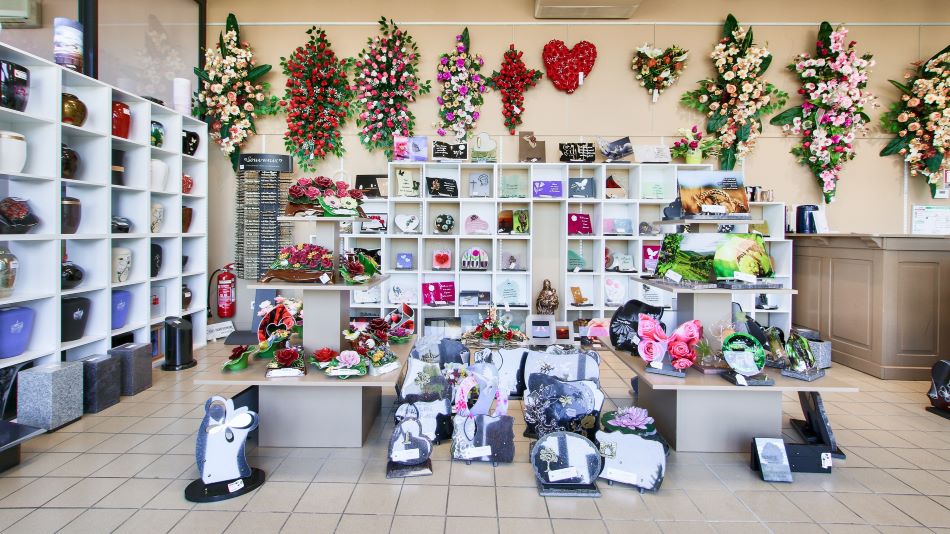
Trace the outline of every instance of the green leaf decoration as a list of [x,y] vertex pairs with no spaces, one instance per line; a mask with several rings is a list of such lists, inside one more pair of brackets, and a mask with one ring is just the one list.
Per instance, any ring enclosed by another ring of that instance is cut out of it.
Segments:
[[824,21],[820,23],[818,35],[818,40],[827,45],[830,41],[830,37],[833,31],[833,28],[829,22]]
[[239,27],[236,16],[230,12],[226,20],[226,32],[234,31],[238,38],[238,41],[240,41],[240,32]]
[[747,141],[749,138],[751,127],[749,123],[745,123],[737,131],[736,135],[738,140],[743,141]]
[[736,163],[736,152],[734,148],[728,148],[721,151],[719,156],[720,168],[723,170],[734,170]]
[[901,91],[905,94],[913,96],[913,92],[911,88],[901,83],[894,80],[889,80],[889,84],[890,83]]
[[927,169],[934,173],[938,171],[942,163],[944,158],[944,154],[938,152],[932,157],[925,160],[924,159]]
[[880,156],[887,156],[897,154],[903,149],[907,147],[909,143],[909,138],[898,137],[891,140],[880,153]]
[[264,65],[259,65],[255,67],[248,72],[247,79],[252,82],[256,80],[269,72],[272,68],[272,66],[268,64]]
[[727,120],[727,116],[717,113],[716,112],[713,116],[708,119],[707,124],[707,133],[713,133],[717,131]]
[[784,125],[793,123],[795,118],[801,118],[803,115],[803,109],[799,106],[788,109],[773,117],[769,122],[773,125]]
[[771,53],[763,58],[759,70],[759,75],[763,75],[770,65],[772,61],[773,57]]
[[469,29],[465,26],[462,33],[462,42],[465,46],[466,52],[470,52],[471,47],[470,46],[470,42]]
[[722,37],[725,38],[731,39],[733,33],[738,27],[738,21],[730,12],[727,16],[723,29]]

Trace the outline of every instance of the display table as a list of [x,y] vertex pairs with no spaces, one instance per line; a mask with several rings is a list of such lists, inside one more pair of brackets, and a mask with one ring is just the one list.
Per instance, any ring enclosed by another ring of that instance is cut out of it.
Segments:
[[821,338],[832,342],[832,357],[834,361],[883,379],[914,380],[930,380],[930,370],[935,361],[950,358],[950,283],[950,236],[846,234],[790,234],[794,242],[794,285],[800,292],[795,298],[792,323],[821,332]]
[[193,383],[200,385],[258,387],[258,412],[260,417],[259,445],[265,447],[361,447],[380,409],[382,387],[395,387],[414,341],[414,335],[408,343],[390,346],[399,359],[399,369],[381,376],[366,376],[343,379],[328,376],[321,370],[310,364],[308,374],[302,377],[266,378],[264,360],[253,361],[247,369],[240,371],[224,371],[220,365],[196,375]]
[[774,386],[735,386],[718,375],[706,375],[694,370],[688,370],[685,378],[670,377],[646,372],[646,361],[625,351],[614,350],[607,339],[600,339],[623,363],[632,369],[639,377],[638,406],[645,408],[654,419],[658,430],[678,452],[748,452],[753,437],[782,437],[782,393],[809,391],[824,393],[858,393],[858,388],[834,379],[828,370],[825,377],[813,382],[807,382],[781,376],[777,369],[763,369],[765,373],[776,381]]

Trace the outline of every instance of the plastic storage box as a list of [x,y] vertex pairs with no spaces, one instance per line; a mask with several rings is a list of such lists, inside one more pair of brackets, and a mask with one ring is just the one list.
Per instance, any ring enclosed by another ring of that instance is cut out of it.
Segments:
[[62,330],[61,334],[62,342],[67,342],[74,341],[83,337],[90,312],[91,304],[91,300],[85,297],[69,297],[62,299],[62,317],[61,324]]
[[114,290],[112,293],[112,304],[111,327],[113,330],[121,328],[126,325],[131,305],[131,292],[124,290]]
[[35,313],[32,308],[24,307],[9,307],[0,309],[0,358],[9,358],[21,355],[27,348],[33,327]]

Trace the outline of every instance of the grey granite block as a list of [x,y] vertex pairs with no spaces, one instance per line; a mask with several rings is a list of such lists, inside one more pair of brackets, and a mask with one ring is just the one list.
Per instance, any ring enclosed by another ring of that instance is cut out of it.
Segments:
[[109,354],[121,361],[121,375],[122,381],[121,394],[125,396],[133,396],[151,387],[152,383],[151,345],[147,343],[126,343],[110,350]]
[[17,421],[21,424],[43,428],[47,430],[55,429],[81,417],[83,413],[83,363],[76,361],[71,362],[57,362],[21,371],[18,376]]
[[86,413],[96,413],[118,403],[120,399],[121,383],[121,363],[119,359],[108,355],[94,355],[80,360],[84,366],[83,372],[84,376],[83,389],[84,389],[83,408]]

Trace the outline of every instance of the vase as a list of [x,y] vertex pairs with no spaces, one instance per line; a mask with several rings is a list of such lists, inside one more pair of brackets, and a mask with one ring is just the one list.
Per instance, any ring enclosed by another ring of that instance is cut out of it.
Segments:
[[112,149],[111,179],[112,185],[120,186],[124,186],[125,160],[125,152],[118,149]]
[[188,263],[189,257],[188,255],[182,255],[181,258],[182,262],[181,265],[183,271]]
[[128,281],[132,272],[132,252],[129,248],[116,247],[112,249],[112,283],[123,283]]
[[40,223],[39,219],[34,213],[27,200],[22,198],[14,197],[7,197],[0,201],[0,234],[25,234]]
[[131,112],[129,106],[122,102],[113,101],[112,106],[112,135],[118,137],[127,139],[129,137],[131,125]]
[[87,116],[87,106],[77,97],[70,93],[62,93],[62,122],[75,126],[80,127],[85,123]]
[[127,218],[119,216],[113,216],[111,219],[111,229],[112,233],[130,233],[132,228],[132,222]]
[[160,233],[164,223],[165,215],[165,209],[163,205],[158,203],[152,203],[150,207],[150,229],[152,233]]
[[151,121],[150,142],[153,147],[161,148],[164,144],[166,131],[164,125],[157,121]]
[[19,265],[17,256],[7,249],[0,247],[0,298],[6,298],[11,296],[14,290]]
[[80,225],[82,217],[81,203],[80,199],[73,197],[63,197],[61,201],[61,234],[72,234],[76,233]]
[[193,217],[193,208],[184,206],[182,208],[182,224],[181,233],[188,233]]
[[71,261],[63,261],[61,265],[61,286],[62,290],[69,290],[78,287],[81,283],[84,277],[84,271],[77,265]]
[[25,136],[19,133],[12,131],[0,131],[0,174],[17,173],[21,173],[25,166],[27,155],[27,144]]
[[181,308],[184,310],[188,310],[192,304],[193,294],[190,288],[186,284],[182,284],[182,297]]
[[189,156],[194,156],[199,147],[200,139],[199,135],[196,132],[184,130],[182,132],[182,152]]
[[150,162],[150,186],[153,191],[165,191],[167,184],[168,170],[168,166],[164,161],[157,159],[152,159]]
[[701,164],[703,160],[703,153],[701,149],[692,149],[688,150],[685,156],[685,163],[692,165]]
[[154,278],[158,276],[161,270],[163,263],[163,250],[162,246],[156,243],[151,243],[150,277]]
[[194,181],[191,176],[187,174],[182,174],[182,194],[190,194],[192,190],[194,185]]
[[30,72],[27,68],[12,62],[0,60],[0,107],[11,109],[22,112],[26,109],[29,98],[30,86]]
[[80,161],[79,154],[65,144],[61,144],[61,172],[62,178],[71,179],[75,177]]

